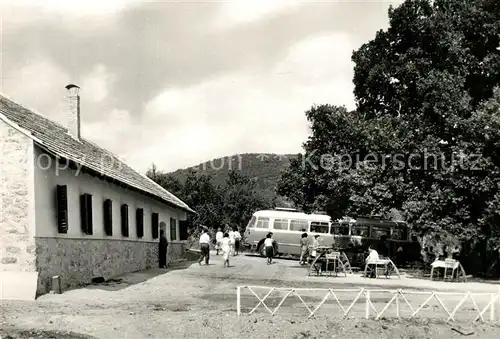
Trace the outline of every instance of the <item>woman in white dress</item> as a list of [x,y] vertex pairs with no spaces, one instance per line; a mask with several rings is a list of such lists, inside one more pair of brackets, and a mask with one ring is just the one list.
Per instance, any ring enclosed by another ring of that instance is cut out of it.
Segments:
[[230,255],[234,255],[235,251],[234,244],[235,246],[234,231],[231,229],[229,229],[229,231],[227,233],[230,240]]
[[218,228],[218,230],[216,234],[216,254],[219,255],[219,253],[221,245],[221,241],[223,237],[223,233],[221,229],[222,228]]
[[222,251],[222,255],[223,257],[224,263],[223,267],[229,267],[229,259],[231,248],[231,244],[232,240],[230,238],[228,233],[225,233],[221,241],[221,246],[220,250]]

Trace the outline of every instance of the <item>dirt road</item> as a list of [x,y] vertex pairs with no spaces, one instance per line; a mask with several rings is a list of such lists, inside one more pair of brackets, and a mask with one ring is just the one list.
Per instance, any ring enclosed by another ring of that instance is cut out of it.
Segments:
[[[2,302],[0,316],[3,334],[14,329],[31,329],[52,331],[73,332],[80,335],[69,333],[64,338],[155,338],[359,338],[458,338],[462,335],[452,330],[452,326],[438,321],[440,312],[444,312],[436,302],[425,309],[425,318],[408,321],[386,320],[378,321],[362,319],[365,309],[365,302],[361,300],[353,306],[355,319],[342,320],[340,307],[331,298],[320,310],[315,319],[308,319],[309,313],[297,297],[285,300],[277,314],[271,317],[261,305],[253,315],[236,316],[236,285],[246,285],[356,289],[362,287],[385,289],[404,288],[414,290],[430,289],[448,291],[497,292],[498,285],[431,282],[414,279],[367,279],[355,276],[330,278],[326,277],[305,277],[306,271],[296,261],[278,260],[276,264],[267,266],[264,259],[240,255],[231,259],[232,267],[224,269],[220,259],[212,254],[212,266],[200,266],[196,263],[183,268],[167,270],[154,270],[127,275],[119,282],[68,291],[60,295],[44,295],[34,302]],[[474,332],[469,338],[498,338],[500,326],[462,323],[461,327]],[[247,291],[242,293],[241,310],[247,314],[259,301]],[[321,301],[325,293],[303,295],[304,302],[312,309]],[[372,303],[379,312],[391,296],[373,295]],[[347,308],[356,295],[352,291],[339,296],[339,302]],[[271,297],[266,303],[270,307],[276,307],[283,296],[283,292]],[[450,312],[459,299],[450,297],[442,301]],[[474,306],[467,306],[461,316],[466,317],[476,315]],[[415,299],[410,301],[415,309],[421,301]],[[485,300],[477,300],[480,310],[484,307]],[[256,290],[261,298],[268,291]],[[50,338],[41,333],[34,338]],[[401,315],[409,311],[401,306]]]

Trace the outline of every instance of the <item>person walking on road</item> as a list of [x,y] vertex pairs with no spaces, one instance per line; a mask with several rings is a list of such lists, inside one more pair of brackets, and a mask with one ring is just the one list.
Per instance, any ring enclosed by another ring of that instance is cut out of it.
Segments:
[[230,255],[234,255],[235,251],[235,244],[234,233],[233,229],[232,229],[228,226],[229,229],[228,234],[230,240]]
[[208,229],[204,227],[203,232],[199,239],[201,254],[199,261],[200,266],[204,258],[205,260],[206,265],[209,265],[210,249],[210,237],[208,234]]
[[223,235],[223,239],[221,241],[221,250],[224,262],[223,266],[224,268],[229,267],[229,261],[230,247],[230,243],[231,241],[227,232]]
[[309,243],[308,239],[308,235],[307,233],[303,233],[300,240],[301,252],[299,263],[302,265],[306,264],[307,255],[309,250],[308,247]]
[[221,229],[222,228],[218,228],[218,230],[216,234],[216,254],[219,255],[219,252],[221,248],[221,242],[223,238],[223,233]]
[[238,255],[239,253],[240,243],[241,239],[241,235],[237,228],[235,227],[233,232],[234,244],[234,256]]
[[312,251],[311,252],[311,257],[315,258],[317,254],[318,249],[320,244],[319,241],[320,236],[319,235],[315,235],[313,239]]
[[274,249],[272,235],[271,233],[268,233],[264,242],[265,250],[267,259],[267,263],[268,265],[272,264],[272,260],[274,253]]

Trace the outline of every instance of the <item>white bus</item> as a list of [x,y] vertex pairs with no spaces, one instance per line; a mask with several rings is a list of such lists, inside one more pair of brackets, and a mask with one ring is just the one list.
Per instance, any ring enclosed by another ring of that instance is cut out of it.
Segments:
[[266,236],[269,232],[273,232],[273,237],[277,244],[275,251],[280,254],[285,254],[300,255],[300,237],[304,232],[308,233],[308,237],[311,243],[314,235],[320,235],[320,246],[332,246],[333,242],[333,236],[330,232],[330,226],[331,224],[329,215],[315,214],[308,214],[286,210],[262,210],[254,213],[245,230],[244,243],[245,246],[264,255],[264,248],[262,245]]
[[[276,244],[275,253],[282,254],[300,255],[300,237],[304,232],[308,234],[309,243],[312,244],[312,240],[315,235],[320,235],[319,242],[321,246],[335,247],[346,252],[363,254],[370,245],[377,247],[384,243],[389,243],[388,255],[393,256],[399,246],[403,246],[406,253],[410,253],[412,249],[407,247],[411,244],[409,230],[407,223],[371,217],[362,217],[355,219],[347,217],[333,222],[328,215],[320,214],[308,214],[291,210],[278,209],[274,210],[262,210],[254,213],[246,228],[244,235],[244,246],[263,255],[264,249],[262,245],[267,234],[271,231]],[[358,260],[353,258],[351,262]]]

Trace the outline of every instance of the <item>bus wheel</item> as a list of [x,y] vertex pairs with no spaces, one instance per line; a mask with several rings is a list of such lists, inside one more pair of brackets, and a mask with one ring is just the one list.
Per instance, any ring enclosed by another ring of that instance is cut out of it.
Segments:
[[264,245],[264,243],[262,243],[259,248],[259,252],[262,257],[266,257],[266,249]]

